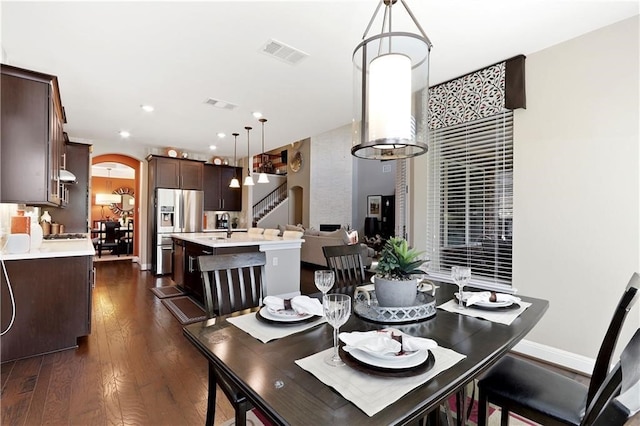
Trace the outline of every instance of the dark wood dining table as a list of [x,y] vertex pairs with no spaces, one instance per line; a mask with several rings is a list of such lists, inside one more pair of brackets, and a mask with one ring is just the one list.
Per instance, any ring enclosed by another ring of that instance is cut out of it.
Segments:
[[[463,354],[466,358],[405,395],[400,399],[370,417],[331,388],[297,365],[295,361],[332,347],[332,327],[326,323],[299,333],[265,343],[259,341],[227,321],[228,315],[185,326],[183,330],[186,337],[209,361],[209,387],[215,384],[214,374],[216,370],[224,372],[258,409],[274,424],[293,425],[313,424],[318,425],[385,425],[414,423],[436,409],[500,359],[532,329],[542,317],[549,305],[546,300],[520,296],[523,300],[532,304],[510,326],[438,309],[434,318],[404,325],[375,323],[353,315],[339,331],[367,331],[392,326],[410,335],[426,337],[436,340],[439,345]],[[438,282],[437,305],[452,299],[456,286]],[[231,316],[247,314],[250,310],[231,314]]]

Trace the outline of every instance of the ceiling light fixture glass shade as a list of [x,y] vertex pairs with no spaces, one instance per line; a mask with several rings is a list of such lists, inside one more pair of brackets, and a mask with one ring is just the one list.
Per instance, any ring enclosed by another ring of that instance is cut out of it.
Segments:
[[251,168],[252,158],[250,154],[250,150],[249,133],[252,128],[247,126],[244,130],[247,130],[247,164],[248,174],[244,181],[243,185],[246,186],[253,186],[254,182],[251,173]]
[[267,175],[264,171],[264,163],[262,163],[262,159],[264,158],[264,123],[268,120],[265,118],[260,118],[259,121],[261,122],[262,126],[262,146],[261,165],[260,169],[261,168],[258,180],[257,182],[260,183],[269,183],[269,180]]
[[[410,158],[427,152],[427,117],[426,108],[428,96],[429,55],[432,44],[404,0],[379,0],[378,5],[365,31],[362,42],[357,45],[353,53],[354,75],[354,111],[351,154],[359,158],[384,160]],[[399,1],[417,29],[419,33],[392,31],[392,6]],[[369,32],[383,6],[384,10],[380,33],[367,38]]]
[[239,133],[233,133],[234,139],[234,175],[229,185],[230,188],[240,188],[239,180],[238,179],[236,175],[236,171],[235,167],[237,167],[237,159],[236,155],[237,151],[237,138],[239,135]]

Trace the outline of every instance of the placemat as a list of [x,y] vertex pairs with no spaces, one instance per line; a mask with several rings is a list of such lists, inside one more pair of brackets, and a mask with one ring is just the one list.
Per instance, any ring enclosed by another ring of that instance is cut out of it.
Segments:
[[518,302],[520,308],[512,310],[496,311],[476,309],[472,307],[464,309],[458,309],[458,304],[457,300],[453,299],[437,307],[450,312],[474,317],[483,319],[502,324],[509,325],[523,312],[532,305],[530,303],[522,301]]
[[309,372],[321,381],[334,389],[368,415],[372,416],[393,403],[415,388],[425,383],[440,373],[448,369],[465,358],[466,356],[449,349],[441,347],[437,347],[431,350],[435,358],[435,363],[432,369],[422,374],[410,377],[391,377],[373,376],[353,369],[347,366],[337,367],[330,366],[324,362],[324,358],[332,352],[333,348],[328,349],[305,358],[295,361],[300,367]]
[[281,326],[275,325],[271,325],[261,322],[255,317],[256,313],[227,318],[227,321],[264,343],[303,331],[317,326],[326,323],[326,319],[324,317],[312,322],[309,322],[298,325],[285,325]]

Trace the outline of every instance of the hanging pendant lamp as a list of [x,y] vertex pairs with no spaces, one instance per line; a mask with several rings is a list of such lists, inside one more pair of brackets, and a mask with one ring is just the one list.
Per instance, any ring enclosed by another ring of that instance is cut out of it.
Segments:
[[248,126],[244,128],[247,130],[247,164],[248,174],[244,181],[243,185],[246,186],[253,186],[254,182],[251,173],[251,168],[252,158],[250,154],[249,132],[253,128]]
[[268,120],[264,118],[261,118],[257,121],[260,121],[262,125],[262,144],[261,165],[261,173],[259,174],[258,183],[269,183],[269,180],[267,175],[264,171],[264,163],[262,163],[262,159],[264,158],[264,123]]
[[[392,26],[392,7],[398,0],[379,0],[378,5],[365,31],[362,42],[357,45],[353,53],[354,73],[354,106],[352,155],[360,158],[385,160],[409,158],[428,152],[427,137],[426,107],[428,100],[429,55],[432,44],[404,0],[399,0],[420,34],[395,30]],[[383,5],[384,11],[380,33],[367,38],[368,33]]]
[[[238,179],[236,175],[236,169],[234,168],[234,175],[229,185],[230,188],[240,188],[239,180]],[[232,133],[232,136],[234,136],[234,167],[238,167],[237,166],[236,150],[237,146],[237,138],[239,135],[239,133]]]

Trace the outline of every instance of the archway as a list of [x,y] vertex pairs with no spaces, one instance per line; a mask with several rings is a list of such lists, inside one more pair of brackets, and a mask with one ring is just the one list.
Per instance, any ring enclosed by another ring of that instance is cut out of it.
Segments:
[[[137,196],[137,200],[143,201],[143,199],[140,193],[140,161],[132,157],[120,154],[106,154],[102,155],[99,155],[92,158],[92,165],[106,162],[110,162],[122,164],[132,168],[134,171],[134,190]],[[140,202],[137,202],[133,211],[133,220],[134,225],[133,230],[134,236],[133,255],[139,257],[140,250],[139,243],[140,230],[143,225],[140,219]],[[93,218],[94,209],[99,209],[101,208],[95,205],[95,195],[92,184],[91,205],[90,214]]]

